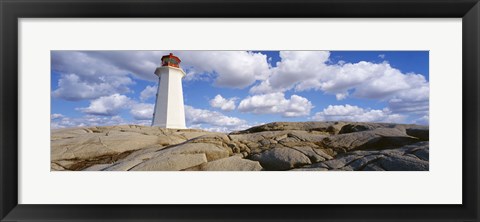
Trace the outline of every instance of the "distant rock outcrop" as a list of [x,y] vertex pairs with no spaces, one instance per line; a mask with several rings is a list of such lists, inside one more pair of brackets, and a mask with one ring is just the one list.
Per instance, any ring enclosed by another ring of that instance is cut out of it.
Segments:
[[415,125],[376,123],[344,122],[275,122],[228,134],[192,129],[179,130],[133,125],[102,127],[76,128],[52,130],[51,139],[51,170],[119,171],[175,171],[179,170],[198,171],[236,171],[281,170],[323,171],[332,170],[357,170],[422,171],[429,170],[429,127]]

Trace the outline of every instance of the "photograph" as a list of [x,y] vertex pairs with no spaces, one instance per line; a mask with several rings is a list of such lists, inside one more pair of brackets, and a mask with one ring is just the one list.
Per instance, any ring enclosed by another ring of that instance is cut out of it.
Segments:
[[429,171],[429,51],[358,51],[232,50],[228,51],[198,50],[51,50],[50,55],[50,153],[50,171]]
[[[357,1],[348,0],[252,1],[224,0],[220,1],[120,0],[97,1],[87,0],[0,0],[0,44],[2,48],[0,80],[0,221],[190,221],[259,222],[263,221],[334,222],[384,221],[389,222],[435,221],[480,222],[480,154],[480,99],[480,0],[391,0]],[[430,140],[433,145],[432,156],[429,149]]]

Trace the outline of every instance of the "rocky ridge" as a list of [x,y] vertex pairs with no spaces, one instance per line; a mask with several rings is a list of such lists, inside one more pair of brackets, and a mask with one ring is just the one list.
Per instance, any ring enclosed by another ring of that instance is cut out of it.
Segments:
[[145,126],[131,125],[63,129],[51,130],[51,170],[58,171],[68,170],[101,171],[240,171],[257,171],[261,170],[280,171],[289,170],[300,171],[350,171],[354,170],[373,171],[385,170],[394,171],[424,171],[429,169],[429,128],[424,126],[400,124],[347,122],[275,122],[228,134],[210,132],[194,129],[179,130]]

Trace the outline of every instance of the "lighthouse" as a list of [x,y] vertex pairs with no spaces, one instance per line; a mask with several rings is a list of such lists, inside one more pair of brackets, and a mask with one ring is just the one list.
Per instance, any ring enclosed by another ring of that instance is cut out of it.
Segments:
[[159,78],[158,88],[156,98],[153,117],[152,126],[158,126],[163,128],[186,129],[183,95],[182,84],[182,79],[186,74],[180,67],[181,60],[171,53],[161,58],[161,66],[156,69],[155,73]]

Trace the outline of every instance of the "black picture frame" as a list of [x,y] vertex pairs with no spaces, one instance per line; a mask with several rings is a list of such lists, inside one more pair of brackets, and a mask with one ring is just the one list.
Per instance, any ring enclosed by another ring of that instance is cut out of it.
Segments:
[[[1,221],[173,221],[263,221],[267,220],[282,221],[479,221],[479,139],[479,101],[480,5],[478,0],[298,0],[220,0],[145,0],[141,1],[129,0],[110,1],[78,0],[0,0],[1,37],[0,114],[0,215]],[[18,142],[18,18],[76,18],[88,18],[176,17],[204,17],[223,18],[230,17],[275,18],[279,17],[292,18],[296,17],[309,18],[317,17],[404,18],[442,18],[447,17],[462,18],[463,70],[462,78],[463,110],[463,176],[463,204],[459,205],[63,205],[32,205],[18,204],[18,158],[17,154]]]

